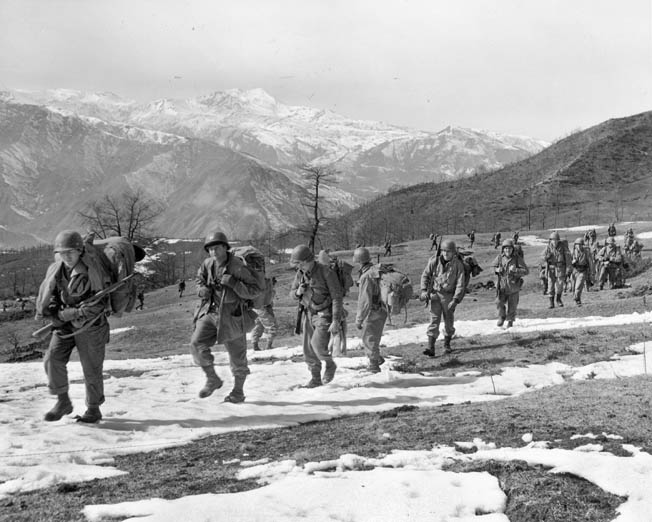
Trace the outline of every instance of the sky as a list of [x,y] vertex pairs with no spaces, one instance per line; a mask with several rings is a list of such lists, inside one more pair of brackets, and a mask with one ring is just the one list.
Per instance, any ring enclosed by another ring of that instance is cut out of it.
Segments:
[[282,103],[329,109],[351,118],[373,120],[424,130],[439,131],[448,124],[527,136],[550,141],[613,117],[622,117],[652,109],[652,0],[549,0],[545,1],[499,0],[239,0],[4,0],[0,4],[0,89],[31,89],[68,88],[86,91],[109,91],[137,101],[193,97],[233,88],[262,88]]
[[[621,355],[577,369],[561,363],[504,368],[498,376],[482,376],[477,372],[464,372],[451,377],[400,373],[392,369],[398,358],[389,357],[380,374],[369,374],[364,357],[337,358],[338,369],[333,383],[313,389],[297,388],[310,377],[304,363],[295,356],[302,353],[301,346],[281,346],[269,351],[250,353],[252,372],[245,385],[246,402],[238,405],[222,403],[223,389],[206,400],[196,397],[204,377],[188,355],[142,360],[107,360],[104,367],[106,402],[102,407],[104,418],[98,425],[80,425],[72,416],[84,410],[84,390],[79,362],[68,364],[74,413],[56,422],[44,423],[41,417],[52,404],[41,362],[0,364],[0,395],[4,399],[0,413],[0,500],[18,492],[125,474],[114,466],[114,456],[186,444],[201,437],[231,431],[284,426],[360,413],[386,410],[407,404],[431,408],[442,404],[498,400],[572,380],[609,379],[641,375],[652,369],[646,355],[651,348],[649,342],[624,348]],[[586,479],[604,490],[627,498],[619,507],[618,522],[644,521],[652,509],[652,456],[631,445],[623,445],[626,457],[606,452],[594,439],[600,435],[619,441],[619,433],[592,434],[580,428],[572,437],[584,442],[574,450],[554,449],[524,430],[521,447],[497,447],[493,441],[472,440],[455,442],[457,447],[434,446],[430,451],[396,451],[373,459],[346,453],[324,462],[252,461],[246,453],[232,463],[240,465],[239,479],[256,479],[261,487],[250,491],[230,494],[191,495],[172,500],[145,498],[118,504],[84,506],[87,521],[141,517],[137,521],[218,520],[238,521],[275,520],[347,520],[351,522],[386,520],[447,520],[459,522],[508,522],[504,514],[506,499],[496,478],[487,473],[455,473],[441,470],[443,464],[474,459],[521,460],[550,467],[550,473],[570,473]],[[458,321],[456,336],[504,336],[521,332],[651,322],[652,312],[607,317],[519,319],[511,331],[496,326],[493,320]],[[382,338],[385,346],[425,341],[426,324],[390,331]],[[225,380],[225,391],[232,385],[227,355],[216,350],[216,370]],[[359,347],[358,339],[348,339],[350,348]],[[112,338],[120,335],[126,328],[112,330]],[[378,436],[392,440],[390,429]],[[474,446],[479,450],[471,455],[463,450]]]

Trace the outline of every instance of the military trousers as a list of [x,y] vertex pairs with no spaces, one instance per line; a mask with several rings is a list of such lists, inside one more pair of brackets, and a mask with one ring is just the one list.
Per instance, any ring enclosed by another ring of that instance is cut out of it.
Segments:
[[556,295],[560,296],[563,294],[564,290],[566,272],[565,268],[562,268],[553,266],[549,266],[547,271],[548,277],[548,281],[547,285],[550,297]]
[[308,312],[304,314],[303,323],[303,351],[305,361],[311,373],[314,375],[321,373],[322,361],[328,366],[333,365],[333,359],[329,351],[328,347],[331,335],[329,330],[332,320],[332,316],[326,314],[310,313]]
[[380,350],[380,343],[384,327],[387,317],[387,312],[383,306],[376,309],[372,309],[362,325],[361,338],[365,353],[371,363],[378,363],[381,361]]
[[519,301],[520,292],[518,292],[507,294],[503,292],[499,292],[496,301],[498,317],[504,320],[511,321],[515,321],[517,309]]
[[588,276],[588,270],[580,270],[574,269],[574,300],[577,302],[581,302],[581,298],[583,290],[586,285],[587,280]]
[[278,323],[274,313],[272,305],[268,305],[261,309],[254,309],[254,311],[258,316],[256,320],[255,325],[252,331],[252,340],[255,342],[259,341],[265,331],[267,332],[269,339],[273,339],[277,336]]
[[68,393],[69,385],[67,367],[73,348],[77,349],[84,377],[86,397],[86,406],[91,407],[98,407],[105,402],[103,380],[103,364],[105,357],[105,346],[109,339],[109,324],[104,316],[99,323],[72,337],[64,339],[60,336],[72,333],[72,329],[67,327],[54,331],[44,358],[44,366],[48,381],[48,387],[51,394]]
[[[219,314],[214,312],[210,312],[198,319],[190,342],[190,350],[194,363],[202,367],[214,365],[214,357],[211,350],[217,341]],[[227,351],[229,358],[231,372],[234,377],[246,377],[250,372],[248,367],[247,354],[246,336],[243,332],[240,337],[224,342],[223,344]]]
[[436,339],[439,335],[439,327],[443,317],[444,322],[444,332],[446,337],[452,337],[455,332],[454,323],[454,311],[448,309],[450,304],[453,299],[453,294],[444,294],[439,292],[431,294],[430,305],[430,309],[431,321],[427,329],[427,335]]

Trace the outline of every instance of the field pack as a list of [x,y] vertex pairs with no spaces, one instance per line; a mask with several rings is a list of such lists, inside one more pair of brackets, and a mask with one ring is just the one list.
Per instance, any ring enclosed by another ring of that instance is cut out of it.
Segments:
[[394,268],[393,264],[386,263],[382,263],[377,266],[379,276],[380,298],[388,313],[390,323],[391,325],[391,316],[399,314],[403,309],[405,313],[405,319],[407,322],[407,305],[413,294],[413,287],[408,276]]
[[[82,259],[87,265],[92,266],[97,270],[104,274],[105,278],[112,284],[117,282],[134,273],[135,263],[145,257],[144,250],[123,237],[118,236],[101,239],[94,239],[94,235],[90,234],[84,238],[84,252]],[[124,312],[128,313],[132,311],[136,301],[137,285],[132,277],[124,285],[113,291],[110,295],[110,305],[112,314],[120,317]]]
[[347,295],[354,283],[353,276],[352,278],[353,265],[343,260],[333,256],[330,261],[328,266],[336,273],[343,290],[343,296]]
[[268,281],[265,275],[265,257],[260,251],[251,245],[236,247],[231,250],[232,254],[241,259],[250,273],[258,282],[261,290],[257,296],[253,299],[251,304],[253,308],[262,309],[265,305],[266,288],[271,288],[271,280]]

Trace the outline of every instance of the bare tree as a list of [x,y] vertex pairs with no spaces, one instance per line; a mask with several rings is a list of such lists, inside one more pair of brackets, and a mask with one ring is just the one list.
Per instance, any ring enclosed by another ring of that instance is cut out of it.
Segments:
[[141,190],[134,191],[128,190],[119,195],[107,195],[102,199],[89,203],[86,208],[78,213],[83,225],[100,238],[104,238],[114,235],[122,236],[133,242],[148,237],[151,233],[151,228],[156,218],[162,213],[163,209],[161,205],[145,197]]
[[310,210],[311,216],[308,232],[309,234],[309,248],[314,251],[319,232],[320,225],[324,217],[320,207],[320,202],[324,199],[320,194],[320,190],[323,185],[336,182],[336,179],[339,172],[331,168],[320,166],[313,166],[305,164],[298,167],[306,173],[311,185],[311,189],[308,198],[301,204]]

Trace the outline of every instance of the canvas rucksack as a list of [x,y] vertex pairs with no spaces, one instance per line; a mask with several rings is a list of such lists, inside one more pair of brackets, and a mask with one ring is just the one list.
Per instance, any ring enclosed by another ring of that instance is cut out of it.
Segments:
[[407,305],[413,294],[413,287],[408,276],[401,272],[394,269],[393,264],[379,264],[377,267],[379,275],[380,298],[383,305],[387,309],[390,325],[391,323],[391,316],[399,314],[403,309],[405,313],[405,321],[407,321]]
[[[127,238],[117,236],[101,239],[94,239],[94,234],[90,234],[84,238],[84,252],[81,258],[85,263],[104,275],[105,279],[113,283],[123,280],[134,273],[136,262],[142,260],[145,256],[144,250],[140,247],[131,243]],[[133,310],[137,297],[137,283],[131,278],[111,293],[109,301],[112,314],[120,317],[124,312],[128,313]]]
[[231,251],[232,254],[241,259],[251,275],[255,278],[259,285],[260,291],[251,301],[251,307],[260,309],[264,307],[266,283],[265,270],[265,257],[259,250],[249,244],[248,246],[235,247]]
[[466,294],[470,292],[469,285],[468,287],[471,278],[480,274],[483,270],[480,266],[477,261],[473,256],[468,253],[458,252],[458,258],[462,264],[464,269],[464,292],[461,297],[460,302]]
[[341,259],[334,257],[331,260],[328,266],[336,273],[343,290],[343,296],[347,295],[350,289],[354,284],[352,273],[353,269],[353,265]]

